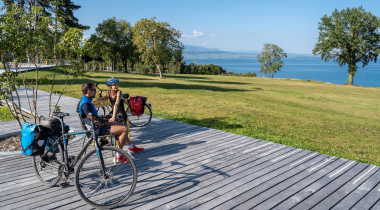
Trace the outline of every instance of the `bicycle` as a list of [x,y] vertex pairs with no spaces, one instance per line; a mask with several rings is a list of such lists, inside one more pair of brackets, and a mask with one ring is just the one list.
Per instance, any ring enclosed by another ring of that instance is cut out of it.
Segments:
[[[152,109],[150,105],[146,103],[144,103],[143,108],[143,114],[141,115],[137,115],[133,113],[139,112],[137,110],[133,110],[130,105],[129,100],[129,95],[130,94],[127,93],[123,94],[123,98],[120,100],[126,105],[125,108],[125,115],[130,124],[131,124],[136,127],[142,127],[146,125],[151,121],[152,115]],[[107,116],[110,117],[110,116],[106,114],[106,108],[102,107],[98,109],[98,115],[100,112],[103,116]],[[97,96],[97,98],[99,98],[103,96],[102,94],[104,90],[99,88],[98,85],[100,83],[96,83],[95,86],[100,92]],[[110,105],[108,109],[111,108],[112,111],[113,107]],[[124,115],[121,113],[117,113],[120,118],[119,114]]]
[[[93,117],[95,121],[91,122],[92,126],[92,130],[72,133],[65,133],[64,128],[63,118],[70,115],[68,113],[54,112],[53,115],[59,119],[61,123],[62,131],[49,131],[49,138],[53,139],[54,143],[48,144],[43,155],[32,157],[33,165],[34,170],[39,180],[46,186],[53,186],[62,180],[61,187],[65,188],[69,186],[68,179],[70,178],[70,174],[75,172],[75,187],[80,197],[88,204],[94,207],[102,209],[114,208],[122,204],[130,197],[134,190],[137,182],[137,172],[136,167],[132,158],[128,153],[118,148],[109,146],[103,146],[99,144],[94,124],[98,122],[104,122],[101,118],[91,113],[88,115]],[[91,134],[89,140],[79,152],[76,156],[68,156],[67,146],[68,142],[67,137],[73,135],[79,134]],[[128,161],[125,163],[117,162],[115,156],[116,152],[126,157]],[[87,153],[81,161],[83,155],[93,140],[95,144],[95,149]],[[80,161],[76,171],[73,167]]]

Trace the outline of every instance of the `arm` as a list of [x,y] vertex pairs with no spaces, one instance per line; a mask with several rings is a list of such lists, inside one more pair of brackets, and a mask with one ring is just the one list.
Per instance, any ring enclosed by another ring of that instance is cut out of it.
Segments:
[[[95,121],[92,116],[88,116],[89,113],[92,112],[93,112],[92,109],[91,105],[87,103],[85,103],[84,105],[83,103],[81,110],[82,108],[82,111],[90,121]],[[106,123],[102,124],[100,123],[96,123],[96,125],[101,126],[107,125]]]
[[96,100],[99,100],[108,99],[109,98],[108,91],[106,91],[106,95],[101,97]]

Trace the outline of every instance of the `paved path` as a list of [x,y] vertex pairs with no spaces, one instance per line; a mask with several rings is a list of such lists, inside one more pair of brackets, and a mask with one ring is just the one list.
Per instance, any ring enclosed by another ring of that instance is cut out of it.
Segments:
[[[24,64],[19,68],[18,69],[19,72],[29,71],[33,71],[35,70],[35,66],[33,65],[28,66],[30,65],[28,64]],[[42,65],[38,68],[42,69],[45,68],[49,68],[54,66],[56,65],[52,65],[40,64]],[[2,67],[0,70],[0,74],[4,73],[5,71]],[[12,68],[11,66],[11,70],[14,71],[17,69],[13,67]]]
[[[131,128],[131,138],[134,143],[145,148],[144,152],[134,155],[138,173],[138,183],[133,195],[120,209],[276,209],[280,210],[287,209],[343,209],[380,209],[380,174],[379,167],[286,146],[221,131],[154,117],[146,127],[140,128]],[[63,189],[56,187],[48,188],[39,183],[32,169],[31,158],[20,154],[0,156],[0,209],[91,209],[78,196],[72,181],[69,188]],[[81,141],[69,145],[69,152],[75,155],[80,148]],[[62,111],[73,113],[74,107],[68,105]],[[67,120],[70,125],[75,125],[75,118]],[[0,129],[6,123],[0,123]]]
[[[70,114],[70,116],[65,118],[65,123],[69,125],[73,128],[81,128],[80,124],[78,120],[78,116],[75,110],[76,106],[80,99],[65,96],[61,96],[61,98],[58,104],[61,108],[61,110]],[[49,92],[41,91],[39,90],[37,94],[38,97],[37,102],[37,114],[41,116],[49,116],[49,100],[50,94]],[[10,132],[17,130],[20,130],[16,121],[8,121],[4,122],[0,122],[0,137],[1,133]],[[29,110],[29,105],[26,99],[25,89],[22,87],[17,89],[21,100],[21,108]],[[32,105],[32,98],[33,94],[31,89],[27,88],[28,97]],[[58,99],[58,95],[52,95],[52,105],[54,105]],[[19,103],[15,99],[16,104]]]

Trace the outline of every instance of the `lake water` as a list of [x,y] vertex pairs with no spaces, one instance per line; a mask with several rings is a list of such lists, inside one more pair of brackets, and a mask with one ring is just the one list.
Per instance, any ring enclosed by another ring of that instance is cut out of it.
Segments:
[[[337,63],[330,60],[330,62],[325,62],[319,58],[287,58],[282,61],[284,61],[284,65],[278,73],[274,74],[274,78],[288,78],[306,80],[308,79],[313,80],[327,82],[337,84],[343,84],[347,82],[349,74],[347,73],[348,65],[344,66],[341,68]],[[260,66],[256,59],[184,59],[187,65],[195,61],[199,64],[213,64],[218,65],[230,72],[234,71],[236,73],[256,72],[257,76],[263,76],[263,74],[259,72]],[[361,85],[367,87],[380,87],[380,61],[377,63],[372,62],[363,68],[358,64],[358,70],[354,77],[354,85]]]

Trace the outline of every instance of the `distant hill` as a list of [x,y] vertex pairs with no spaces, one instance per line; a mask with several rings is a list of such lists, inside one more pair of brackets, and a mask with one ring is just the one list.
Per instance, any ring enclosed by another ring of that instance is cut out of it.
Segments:
[[244,53],[251,54],[257,54],[261,53],[261,51],[257,51],[249,50],[247,51],[229,51],[229,52],[233,53],[246,54]]
[[222,51],[216,48],[208,48],[199,46],[185,45],[184,46],[185,48],[183,52],[185,53],[188,52],[211,52],[209,51],[213,52]]
[[[184,45],[185,49],[184,48],[183,54],[185,59],[257,59],[257,54],[261,53],[260,52],[260,51],[223,51],[219,49],[215,48],[209,48],[197,46],[188,45]],[[315,57],[314,55],[310,54],[301,54],[287,53],[289,59],[290,58],[300,58]]]

